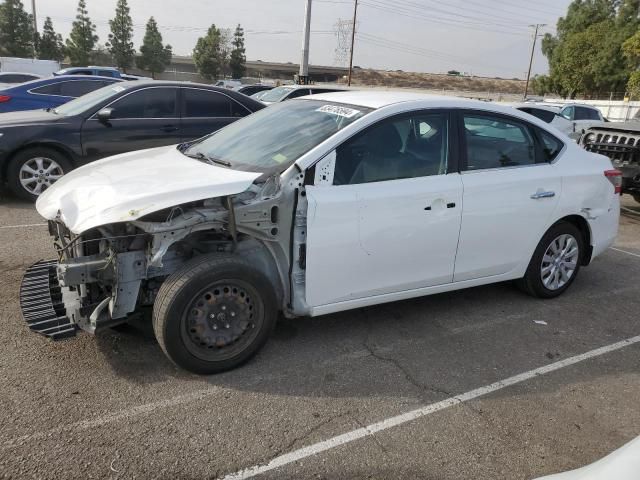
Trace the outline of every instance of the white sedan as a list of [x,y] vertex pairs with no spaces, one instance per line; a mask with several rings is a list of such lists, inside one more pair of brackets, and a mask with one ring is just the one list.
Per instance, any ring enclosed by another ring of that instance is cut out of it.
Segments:
[[608,158],[587,152],[541,120],[513,109],[483,102],[392,92],[343,92],[312,96],[273,105],[200,140],[185,144],[124,154],[81,167],[59,180],[37,200],[37,210],[48,220],[60,259],[34,265],[26,272],[21,294],[23,314],[31,329],[55,338],[72,335],[78,327],[90,332],[127,321],[131,313],[153,306],[153,327],[162,349],[177,365],[197,373],[213,373],[235,367],[252,357],[267,339],[279,315],[290,317],[314,316],[513,279],[530,295],[549,299],[565,292],[581,270],[613,243],[618,229],[620,177]]

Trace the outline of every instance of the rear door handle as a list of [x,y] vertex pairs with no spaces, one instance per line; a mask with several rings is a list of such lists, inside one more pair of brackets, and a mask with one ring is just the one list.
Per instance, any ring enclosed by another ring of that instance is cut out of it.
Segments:
[[161,127],[161,130],[168,133],[171,132],[178,130],[178,127],[174,125],[166,125]]
[[555,196],[555,192],[551,191],[544,191],[538,190],[535,194],[531,195],[530,199],[536,199],[551,198]]

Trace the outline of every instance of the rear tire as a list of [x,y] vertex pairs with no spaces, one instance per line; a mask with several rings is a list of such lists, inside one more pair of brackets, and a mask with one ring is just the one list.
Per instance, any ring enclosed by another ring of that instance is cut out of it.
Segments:
[[66,156],[55,150],[44,147],[34,147],[18,152],[9,163],[7,181],[10,189],[17,197],[34,202],[38,196],[58,180],[63,175],[71,170],[73,166],[71,162]]
[[167,279],[160,288],[153,311],[153,325],[156,338],[165,354],[178,366],[196,374],[214,374],[238,367],[253,357],[266,342],[276,323],[278,312],[277,300],[268,278],[241,258],[212,256],[202,256],[186,264]]
[[569,222],[560,222],[550,228],[541,239],[532,257],[524,277],[517,282],[519,288],[530,295],[540,298],[554,298],[564,293],[574,281],[579,271],[583,255],[585,251],[585,241],[582,234],[578,228]]

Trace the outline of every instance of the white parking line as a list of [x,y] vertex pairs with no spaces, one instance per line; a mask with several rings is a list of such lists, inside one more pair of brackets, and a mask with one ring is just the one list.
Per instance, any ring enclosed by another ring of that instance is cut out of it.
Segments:
[[580,362],[606,354],[640,342],[640,336],[637,336],[553,363],[491,384],[400,415],[395,416],[378,422],[299,449],[274,458],[267,464],[254,466],[225,476],[221,480],[241,480],[248,479],[340,446],[429,415],[456,405],[463,403],[508,387]]
[[30,224],[14,225],[4,226],[0,226],[0,229],[5,229],[22,228],[26,228],[40,226],[45,226],[48,224],[44,223],[37,223],[35,224]]
[[640,259],[640,254],[638,254],[620,249],[613,247],[608,247],[612,250],[630,255],[635,257],[639,257]]

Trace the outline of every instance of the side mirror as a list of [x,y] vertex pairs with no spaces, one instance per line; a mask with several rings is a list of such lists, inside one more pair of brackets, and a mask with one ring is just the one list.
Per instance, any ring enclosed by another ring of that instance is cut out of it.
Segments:
[[98,120],[104,123],[107,123],[111,117],[113,110],[112,108],[104,108],[99,111],[98,110],[97,116]]

